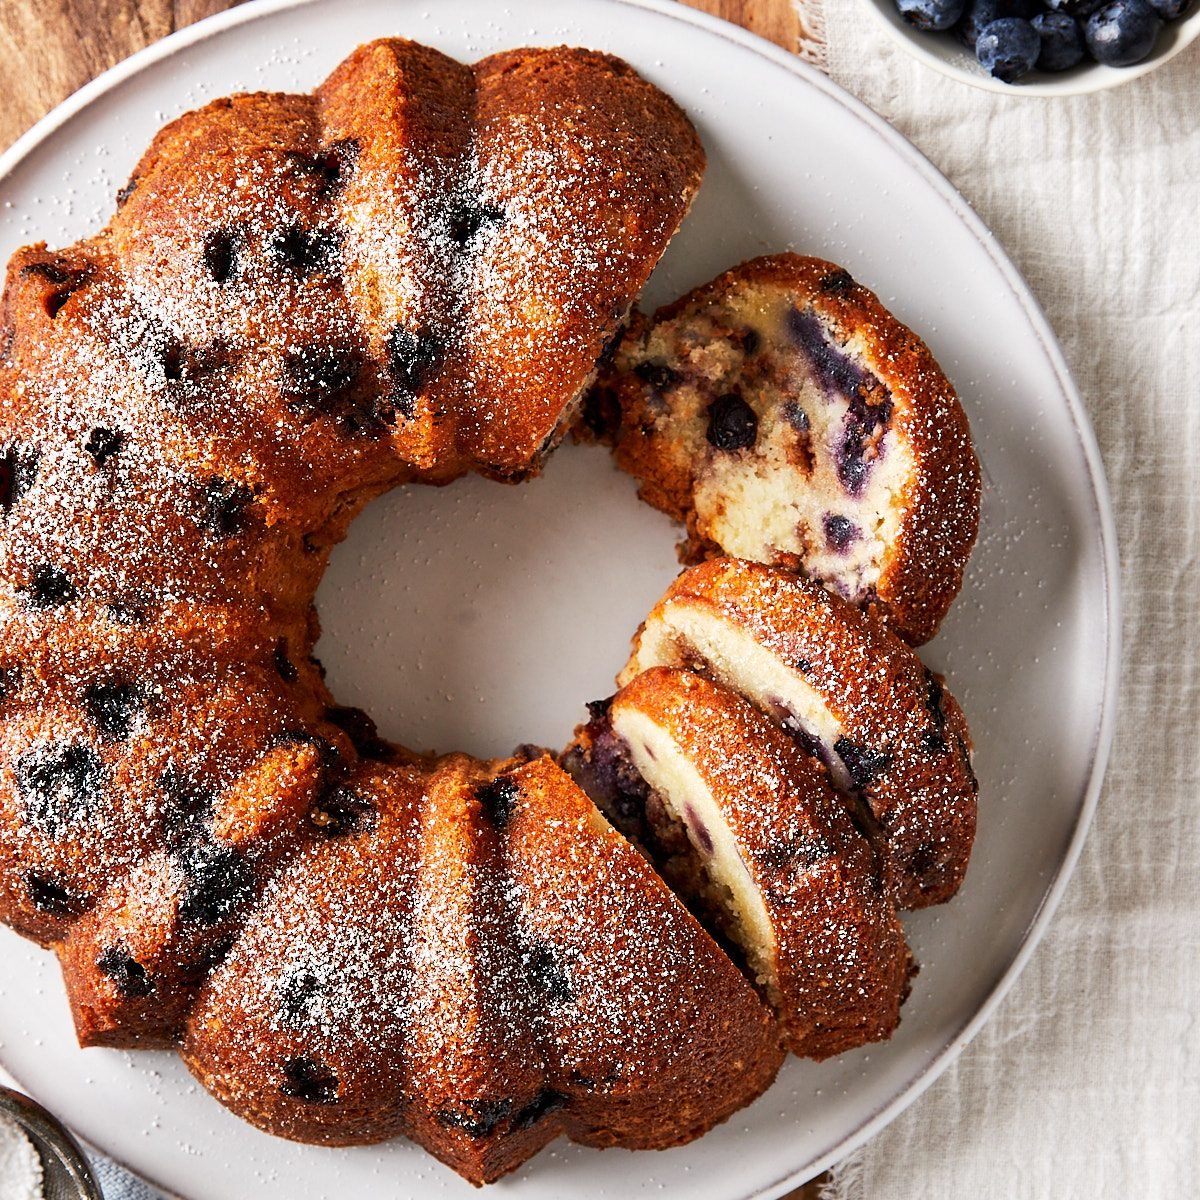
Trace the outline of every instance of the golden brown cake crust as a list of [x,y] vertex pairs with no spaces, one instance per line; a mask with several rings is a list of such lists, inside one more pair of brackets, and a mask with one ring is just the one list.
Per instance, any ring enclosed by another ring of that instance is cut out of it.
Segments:
[[[652,375],[640,375],[648,339],[658,329],[679,321],[683,346],[690,347],[686,329],[697,317],[756,292],[786,297],[797,309],[814,314],[837,353],[847,352],[886,388],[890,432],[911,454],[913,467],[897,505],[899,515],[878,580],[861,601],[914,645],[931,639],[959,589],[979,524],[980,475],[967,421],[953,389],[925,344],[841,267],[821,259],[788,253],[754,259],[735,267],[647,318],[636,320],[589,400],[593,429],[614,440],[617,464],[639,479],[641,497],[689,527],[689,559],[736,551],[714,544],[698,523],[695,503],[698,463],[693,453],[658,432],[663,411],[669,407]],[[774,561],[808,570],[805,558],[790,564],[784,554]],[[879,400],[870,397],[866,411],[878,411]],[[663,364],[682,369],[680,362]]]

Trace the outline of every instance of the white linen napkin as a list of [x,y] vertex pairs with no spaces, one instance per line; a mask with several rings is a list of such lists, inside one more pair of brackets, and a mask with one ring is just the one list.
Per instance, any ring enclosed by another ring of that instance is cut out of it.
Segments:
[[[1061,909],[1013,992],[953,1067],[897,1121],[835,1171],[827,1200],[906,1200],[910,1198],[1179,1198],[1200,1195],[1200,469],[1200,116],[1200,42],[1146,77],[1096,95],[1061,99],[997,95],[949,80],[893,45],[859,0],[824,0],[827,72],[915,143],[973,204],[1030,282],[1062,343],[1096,430],[1114,498],[1123,565],[1125,659],[1116,740],[1097,819]],[[977,738],[1003,736],[1003,730],[977,729]]]

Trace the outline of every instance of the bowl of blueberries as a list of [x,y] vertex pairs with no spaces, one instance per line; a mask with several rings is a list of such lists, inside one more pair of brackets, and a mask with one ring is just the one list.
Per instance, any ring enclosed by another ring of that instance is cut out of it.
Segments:
[[1082,94],[1111,87],[1139,76],[1162,64],[1200,36],[1200,0],[868,0],[868,7],[907,50],[949,76],[988,90],[1044,95]]

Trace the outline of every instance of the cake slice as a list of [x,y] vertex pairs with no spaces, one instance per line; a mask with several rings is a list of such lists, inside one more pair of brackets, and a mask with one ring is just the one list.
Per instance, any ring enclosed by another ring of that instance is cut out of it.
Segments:
[[820,259],[784,254],[744,262],[649,318],[636,319],[586,406],[585,434],[612,440],[618,465],[639,479],[642,498],[687,525],[686,561],[724,553],[795,569],[876,614],[913,645],[931,638],[958,590],[978,530],[980,477],[965,415],[947,379],[924,344],[846,271]]
[[639,842],[678,893],[742,953],[746,966],[780,1021],[785,1047],[799,1056],[820,1059],[890,1036],[896,1027],[912,968],[903,932],[883,883],[875,853],[830,787],[822,767],[745,700],[720,685],[679,669],[655,668],[638,676],[595,714],[567,758],[616,824]]
[[783,1055],[773,1017],[741,973],[629,842],[608,824],[585,793],[546,756],[507,774],[494,789],[492,811],[503,830],[506,869],[511,889],[514,937],[521,946],[547,1058],[551,1088],[541,1099],[541,1108],[555,1108],[572,1140],[597,1147],[658,1148],[679,1145],[698,1137],[756,1098],[772,1082]]
[[925,667],[915,652],[882,625],[823,588],[779,567],[720,557],[682,572],[647,618],[618,681],[624,685],[653,666],[681,666],[716,680],[749,699],[826,765],[832,781],[886,846],[889,885],[900,907],[913,908],[944,902],[956,892],[966,871],[975,832],[978,784],[971,765],[969,732],[962,712],[939,676]]

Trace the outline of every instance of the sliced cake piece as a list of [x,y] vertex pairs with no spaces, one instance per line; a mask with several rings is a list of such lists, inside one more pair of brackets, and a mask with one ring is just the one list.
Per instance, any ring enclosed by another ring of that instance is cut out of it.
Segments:
[[[680,669],[655,668],[633,679],[583,731],[567,762],[574,761],[582,779],[601,784],[596,798],[646,850],[678,892],[745,954],[746,964],[781,1021],[785,1047],[799,1056],[821,1059],[892,1035],[912,969],[903,933],[873,850],[829,785],[823,768],[749,703],[726,688]],[[620,779],[625,785],[612,791],[602,782]]]
[[632,327],[589,401],[586,416],[591,433],[614,441],[617,464],[640,480],[642,498],[687,525],[689,562],[717,552],[787,566],[819,581],[862,607],[872,609],[913,645],[931,638],[958,590],[979,524],[980,475],[965,416],[949,382],[924,344],[846,271],[820,259],[781,254],[744,263]]
[[783,1056],[772,1015],[745,978],[632,845],[613,829],[579,787],[546,756],[516,769],[497,780],[488,800],[493,820],[502,832],[512,906],[514,940],[520,945],[552,1083],[526,1118],[531,1121],[554,1109],[572,1139],[595,1147],[666,1148],[695,1139],[758,1096],[772,1081]]
[[886,845],[890,886],[900,907],[921,907],[945,901],[959,888],[967,866],[975,831],[978,785],[970,762],[970,739],[963,713],[938,676],[889,630],[828,591],[785,570],[732,558],[718,558],[684,571],[647,618],[618,682],[623,685],[653,666],[682,666],[722,683],[749,699],[825,764],[836,787],[859,806]]

